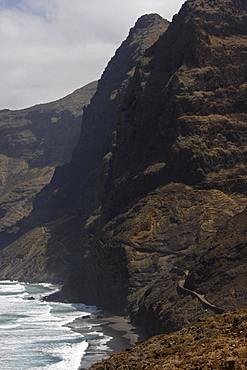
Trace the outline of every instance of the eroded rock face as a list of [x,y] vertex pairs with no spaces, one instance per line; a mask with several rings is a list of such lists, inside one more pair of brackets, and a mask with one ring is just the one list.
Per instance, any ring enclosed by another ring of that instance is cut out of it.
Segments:
[[78,141],[80,133],[83,110],[83,106],[88,104],[96,89],[97,82],[93,82],[62,99],[51,103],[37,105],[33,107],[16,111],[4,110],[0,111],[0,226],[0,242],[1,246],[7,243],[13,234],[17,232],[20,226],[18,222],[31,213],[35,196],[51,179],[55,169],[58,165],[62,165],[68,162],[71,158],[72,152]]
[[[217,189],[202,190],[180,183],[170,183],[153,191],[120,214],[109,221],[102,229],[98,245],[94,247],[91,262],[91,278],[94,283],[97,298],[109,311],[112,306],[122,314],[130,313],[133,320],[144,325],[150,334],[169,332],[215,314],[215,310],[210,309],[194,296],[185,293],[179,289],[180,280],[185,278],[185,286],[201,294],[205,294],[211,303],[225,310],[246,305],[245,298],[246,284],[243,278],[246,261],[246,252],[243,247],[238,255],[239,263],[232,257],[225,266],[233,288],[235,283],[232,279],[235,274],[236,280],[243,282],[242,293],[238,300],[233,300],[231,294],[227,290],[229,281],[223,278],[222,266],[217,264],[218,259],[216,253],[209,257],[207,252],[213,244],[219,228],[240,213],[246,207],[246,197],[228,195]],[[211,261],[197,267],[197,279],[203,275],[207,283],[190,285],[186,282],[193,276],[190,272],[196,266],[196,262],[203,255]],[[209,271],[220,280],[220,284],[209,275]],[[215,256],[215,270],[212,270],[214,258]],[[233,274],[228,274],[231,267]],[[224,248],[228,247],[223,243]]]
[[245,21],[244,3],[240,6],[238,2],[224,2],[225,11],[218,2],[200,1],[187,1],[167,31],[153,47],[148,50],[142,59],[120,109],[117,134],[117,149],[114,154],[111,176],[113,190],[110,194],[111,205],[106,201],[110,216],[120,211],[131,201],[146,194],[157,186],[173,181],[210,188],[219,188],[225,191],[246,191],[246,111],[243,103],[246,97],[245,80],[247,64],[245,56],[247,27]]
[[[207,252],[194,264],[186,281],[186,287],[189,287],[199,292],[207,292],[207,298],[216,304],[229,309],[235,309],[238,305],[247,306],[247,276],[246,272],[247,254],[247,240],[246,236],[247,224],[247,209],[237,214],[233,217],[227,220],[219,229],[213,239]],[[220,295],[217,294],[218,290],[222,292]]]
[[[48,225],[39,226],[34,228],[20,237],[9,245],[0,251],[0,261],[1,279],[11,279],[30,282],[48,282],[59,283],[64,282],[67,276],[79,268],[83,256],[78,247],[78,238],[77,240],[78,231],[77,224],[73,218],[66,218],[52,223]],[[71,249],[69,254],[67,249],[68,237],[72,245]],[[65,234],[65,227],[67,231]]]
[[[109,163],[115,143],[115,136],[118,108],[121,100],[133,76],[135,69],[137,63],[143,55],[145,50],[153,44],[167,29],[169,22],[165,20],[157,14],[149,14],[141,17],[130,31],[126,39],[117,50],[114,56],[108,64],[98,84],[97,90],[89,106],[85,109],[80,139],[74,151],[70,164],[61,171],[56,172],[54,178],[49,187],[36,201],[36,208],[39,219],[47,221],[47,213],[50,213],[50,219],[54,219],[64,213],[79,214],[83,222],[94,213],[98,214],[106,184],[105,183],[109,169]],[[42,215],[43,203],[48,197],[50,201],[46,203],[46,215]]]

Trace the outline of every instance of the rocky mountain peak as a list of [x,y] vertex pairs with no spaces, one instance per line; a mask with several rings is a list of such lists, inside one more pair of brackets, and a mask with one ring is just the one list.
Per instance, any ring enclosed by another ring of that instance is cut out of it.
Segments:
[[146,29],[151,26],[158,22],[163,23],[164,19],[158,14],[154,13],[152,14],[146,14],[141,16],[136,22],[134,26],[130,31],[130,32],[135,29],[137,30],[138,28],[142,29]]

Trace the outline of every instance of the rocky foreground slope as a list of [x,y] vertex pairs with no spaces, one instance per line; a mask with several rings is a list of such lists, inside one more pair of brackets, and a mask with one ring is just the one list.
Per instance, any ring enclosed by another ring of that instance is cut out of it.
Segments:
[[38,105],[26,109],[13,111],[9,110],[0,110],[0,246],[6,245],[14,236],[20,227],[20,222],[23,218],[28,216],[32,210],[34,200],[36,195],[51,179],[56,167],[63,165],[70,161],[72,153],[79,139],[84,105],[88,105],[97,87],[97,82],[92,82],[69,95],[57,101],[45,104]]
[[137,370],[141,369],[146,370],[159,370],[163,369],[176,370],[207,370],[211,369],[218,370],[243,370],[247,368],[247,310],[243,309],[230,314],[226,314],[212,318],[168,335],[162,335],[154,337],[143,343],[131,349],[112,356],[108,359],[101,362],[90,367],[90,370]]
[[[246,274],[247,238],[247,145],[246,77],[247,73],[247,5],[245,0],[188,0],[165,32],[168,24],[155,15],[147,16],[140,19],[107,67],[98,86],[97,92],[85,112],[81,137],[69,164],[57,170],[52,181],[37,197],[33,211],[25,226],[29,231],[1,252],[0,277],[22,279],[33,281],[61,281],[66,284],[56,298],[93,303],[120,314],[130,314],[133,321],[146,327],[149,335],[174,331],[221,312],[247,306],[247,278]],[[136,40],[146,47],[148,39],[150,48],[134,57],[140,48]]]

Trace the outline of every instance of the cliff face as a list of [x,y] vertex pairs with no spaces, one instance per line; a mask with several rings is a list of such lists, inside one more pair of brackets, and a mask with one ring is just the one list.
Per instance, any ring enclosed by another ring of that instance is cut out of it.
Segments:
[[[124,93],[133,75],[137,61],[143,56],[145,50],[152,45],[167,28],[169,23],[157,14],[143,15],[130,31],[127,38],[118,49],[106,68],[98,85],[97,91],[90,104],[84,111],[81,136],[69,164],[57,169],[51,182],[36,198],[32,214],[25,221],[21,230],[29,230],[46,223],[45,228],[38,232],[39,228],[32,230],[14,244],[9,246],[3,253],[2,257],[4,261],[1,266],[1,276],[6,277],[10,276],[31,281],[40,280],[66,281],[68,275],[75,274],[80,276],[81,265],[85,259],[91,244],[92,235],[92,226],[88,230],[88,225],[98,218],[101,204],[101,200],[109,167],[109,162],[114,141],[118,107]],[[26,247],[27,239],[33,239],[33,247],[36,252],[32,253],[33,263],[40,268],[32,271],[29,261],[29,248]],[[13,250],[21,250],[19,260],[13,254]],[[40,244],[46,246],[42,254],[37,252]]]
[[[114,56],[108,64],[98,84],[97,90],[89,106],[85,109],[80,139],[73,153],[72,159],[69,165],[61,171],[57,171],[51,184],[40,197],[36,200],[36,209],[39,217],[46,221],[50,219],[54,219],[58,216],[65,213],[78,214],[79,212],[83,223],[93,212],[98,213],[97,209],[101,206],[101,200],[109,165],[108,164],[111,156],[112,146],[114,146],[117,115],[119,104],[128,85],[134,73],[136,64],[143,54],[146,49],[151,46],[168,27],[169,22],[163,19],[157,14],[143,15],[130,31],[128,37],[117,50]],[[46,201],[46,208],[45,215],[43,215],[44,205]]]
[[[246,183],[246,146],[247,134],[246,93],[247,43],[246,2],[233,1],[187,1],[166,32],[146,53],[140,61],[119,109],[115,148],[111,161],[101,212],[97,237],[89,254],[88,260],[94,289],[94,299],[109,309],[113,307],[120,312],[131,312],[132,319],[145,325],[150,334],[174,330],[220,311],[245,306],[247,284],[244,273],[246,266],[246,235],[245,231]],[[239,237],[234,237],[234,227],[226,226],[236,222],[240,221]],[[228,242],[223,238],[222,228],[227,230]],[[82,297],[92,296],[92,292],[86,293],[83,287]],[[206,302],[199,296],[205,294]]]
[[246,114],[245,102],[246,94],[246,60],[245,56],[247,28],[243,2],[224,1],[225,10],[216,2],[199,1],[193,2],[187,1],[163,37],[149,50],[141,61],[128,91],[122,104],[118,122],[117,139],[117,149],[114,154],[111,177],[116,194],[112,201],[111,212],[117,213],[116,201],[119,205],[119,211],[131,200],[144,195],[150,190],[160,185],[174,181],[210,188],[216,187],[225,191],[244,190],[246,183]]
[[[247,39],[247,2],[239,0],[188,0],[164,34],[168,24],[155,14],[141,18],[106,68],[90,106],[85,110],[81,137],[69,164],[57,170],[51,183],[37,197],[34,210],[27,224],[30,231],[4,250],[1,255],[0,276],[31,280],[54,280],[66,282],[58,298],[94,303],[119,313],[131,315],[132,320],[144,325],[150,334],[169,332],[226,310],[246,306],[246,240],[247,170],[246,166],[247,116],[246,105]],[[27,248],[27,243],[39,234],[38,242]],[[13,250],[21,252],[13,260]],[[33,263],[37,269],[30,268]]]
[[83,106],[88,104],[96,89],[97,83],[93,82],[62,99],[51,103],[38,105],[33,107],[17,111],[3,110],[0,113],[0,216],[1,220],[0,229],[0,242],[1,246],[7,243],[11,236],[17,232],[19,228],[18,222],[29,215],[33,207],[33,202],[37,193],[50,181],[55,169],[58,165],[62,165],[70,161],[73,150],[77,143],[80,133],[83,110]]

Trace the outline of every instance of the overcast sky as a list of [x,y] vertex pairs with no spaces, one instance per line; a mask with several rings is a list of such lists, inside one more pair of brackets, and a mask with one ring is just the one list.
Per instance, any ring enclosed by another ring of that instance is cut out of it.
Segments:
[[130,29],[141,15],[148,13],[157,13],[169,20],[178,12],[184,0],[0,0],[0,108],[18,109],[34,105],[38,103],[52,101],[60,98],[94,80],[99,79],[109,59],[113,56],[116,49],[126,37]]

